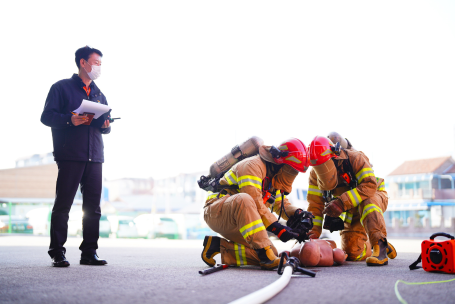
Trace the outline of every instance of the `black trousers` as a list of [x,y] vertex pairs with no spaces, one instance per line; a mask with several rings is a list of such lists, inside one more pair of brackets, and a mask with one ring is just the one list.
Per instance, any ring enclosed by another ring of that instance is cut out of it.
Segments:
[[83,202],[83,217],[82,221],[83,229],[83,240],[79,248],[83,254],[95,254],[98,247],[97,243],[99,236],[99,223],[101,215],[100,203],[102,188],[102,163],[73,161],[57,161],[58,171],[58,175],[56,185],[56,196],[51,218],[51,227],[50,231],[51,241],[48,253],[52,258],[57,254],[66,252],[64,245],[67,239],[69,213],[79,185],[80,183]]

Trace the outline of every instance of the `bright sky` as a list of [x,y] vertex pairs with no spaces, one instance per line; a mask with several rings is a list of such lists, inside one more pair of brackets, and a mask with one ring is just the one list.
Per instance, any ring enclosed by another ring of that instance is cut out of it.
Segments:
[[263,138],[268,145],[277,144],[289,137],[299,137],[307,146],[314,136],[338,131],[368,155],[378,176],[385,176],[405,160],[443,156],[454,154],[455,66],[455,1],[196,1],[77,1],[10,1],[3,3],[0,15],[2,106],[0,168],[14,167],[16,158],[53,151],[51,130],[39,121],[48,91],[52,84],[77,72],[74,57],[75,50],[87,44],[104,52],[101,78],[96,81],[113,109],[112,115],[123,118],[114,124],[110,135],[105,136],[105,158],[104,175],[109,179],[124,177],[164,177],[204,170],[238,143],[253,135]]

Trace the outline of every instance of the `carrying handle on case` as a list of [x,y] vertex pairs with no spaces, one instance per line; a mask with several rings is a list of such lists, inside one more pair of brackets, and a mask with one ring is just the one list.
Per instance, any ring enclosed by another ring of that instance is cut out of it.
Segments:
[[439,233],[433,233],[435,234],[431,235],[430,240],[434,240],[435,237],[442,236],[449,238],[453,240],[455,239],[455,237],[447,233],[441,232],[437,232]]

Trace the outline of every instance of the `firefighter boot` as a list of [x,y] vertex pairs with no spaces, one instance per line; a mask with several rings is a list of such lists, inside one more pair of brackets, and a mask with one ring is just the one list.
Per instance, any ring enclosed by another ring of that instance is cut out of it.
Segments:
[[366,260],[367,265],[370,266],[381,266],[386,265],[388,264],[388,260],[387,253],[388,244],[386,239],[382,240],[379,240],[377,244],[373,246],[373,252],[372,256],[368,257]]
[[278,267],[280,260],[275,254],[270,246],[263,247],[265,248],[255,250],[260,260],[260,265],[262,269],[268,270],[272,270],[277,267]]
[[388,258],[393,259],[397,256],[397,254],[396,250],[392,244],[388,242],[387,251]]
[[211,267],[215,266],[216,262],[214,258],[216,255],[220,253],[220,237],[214,236],[205,236],[203,244],[204,248],[202,254],[201,252],[201,256],[203,260],[207,265]]

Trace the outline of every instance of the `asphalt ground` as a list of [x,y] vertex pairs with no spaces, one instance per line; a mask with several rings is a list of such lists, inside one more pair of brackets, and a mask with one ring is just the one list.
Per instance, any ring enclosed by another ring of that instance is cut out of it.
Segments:
[[[208,267],[201,260],[202,241],[182,240],[146,240],[100,239],[99,256],[107,260],[109,264],[105,266],[91,266],[79,265],[80,253],[78,249],[81,238],[70,238],[67,243],[67,257],[71,264],[69,268],[53,268],[47,252],[49,239],[45,237],[21,236],[0,236],[0,303],[228,303],[266,286],[279,278],[276,271],[264,271],[257,267],[231,268],[205,276],[198,275],[198,271]],[[268,303],[399,303],[394,290],[395,281],[422,282],[454,279],[455,275],[424,272],[422,269],[411,271],[407,268],[419,255],[421,240],[390,239],[399,252],[397,258],[389,261],[389,265],[382,267],[367,267],[365,262],[348,262],[344,266],[330,267],[314,267],[309,269],[318,272],[315,278],[305,276],[293,277],[288,286]],[[455,282],[410,286],[400,283],[398,287],[401,296],[409,303],[455,303]],[[280,250],[289,249],[291,245],[275,242]]]

